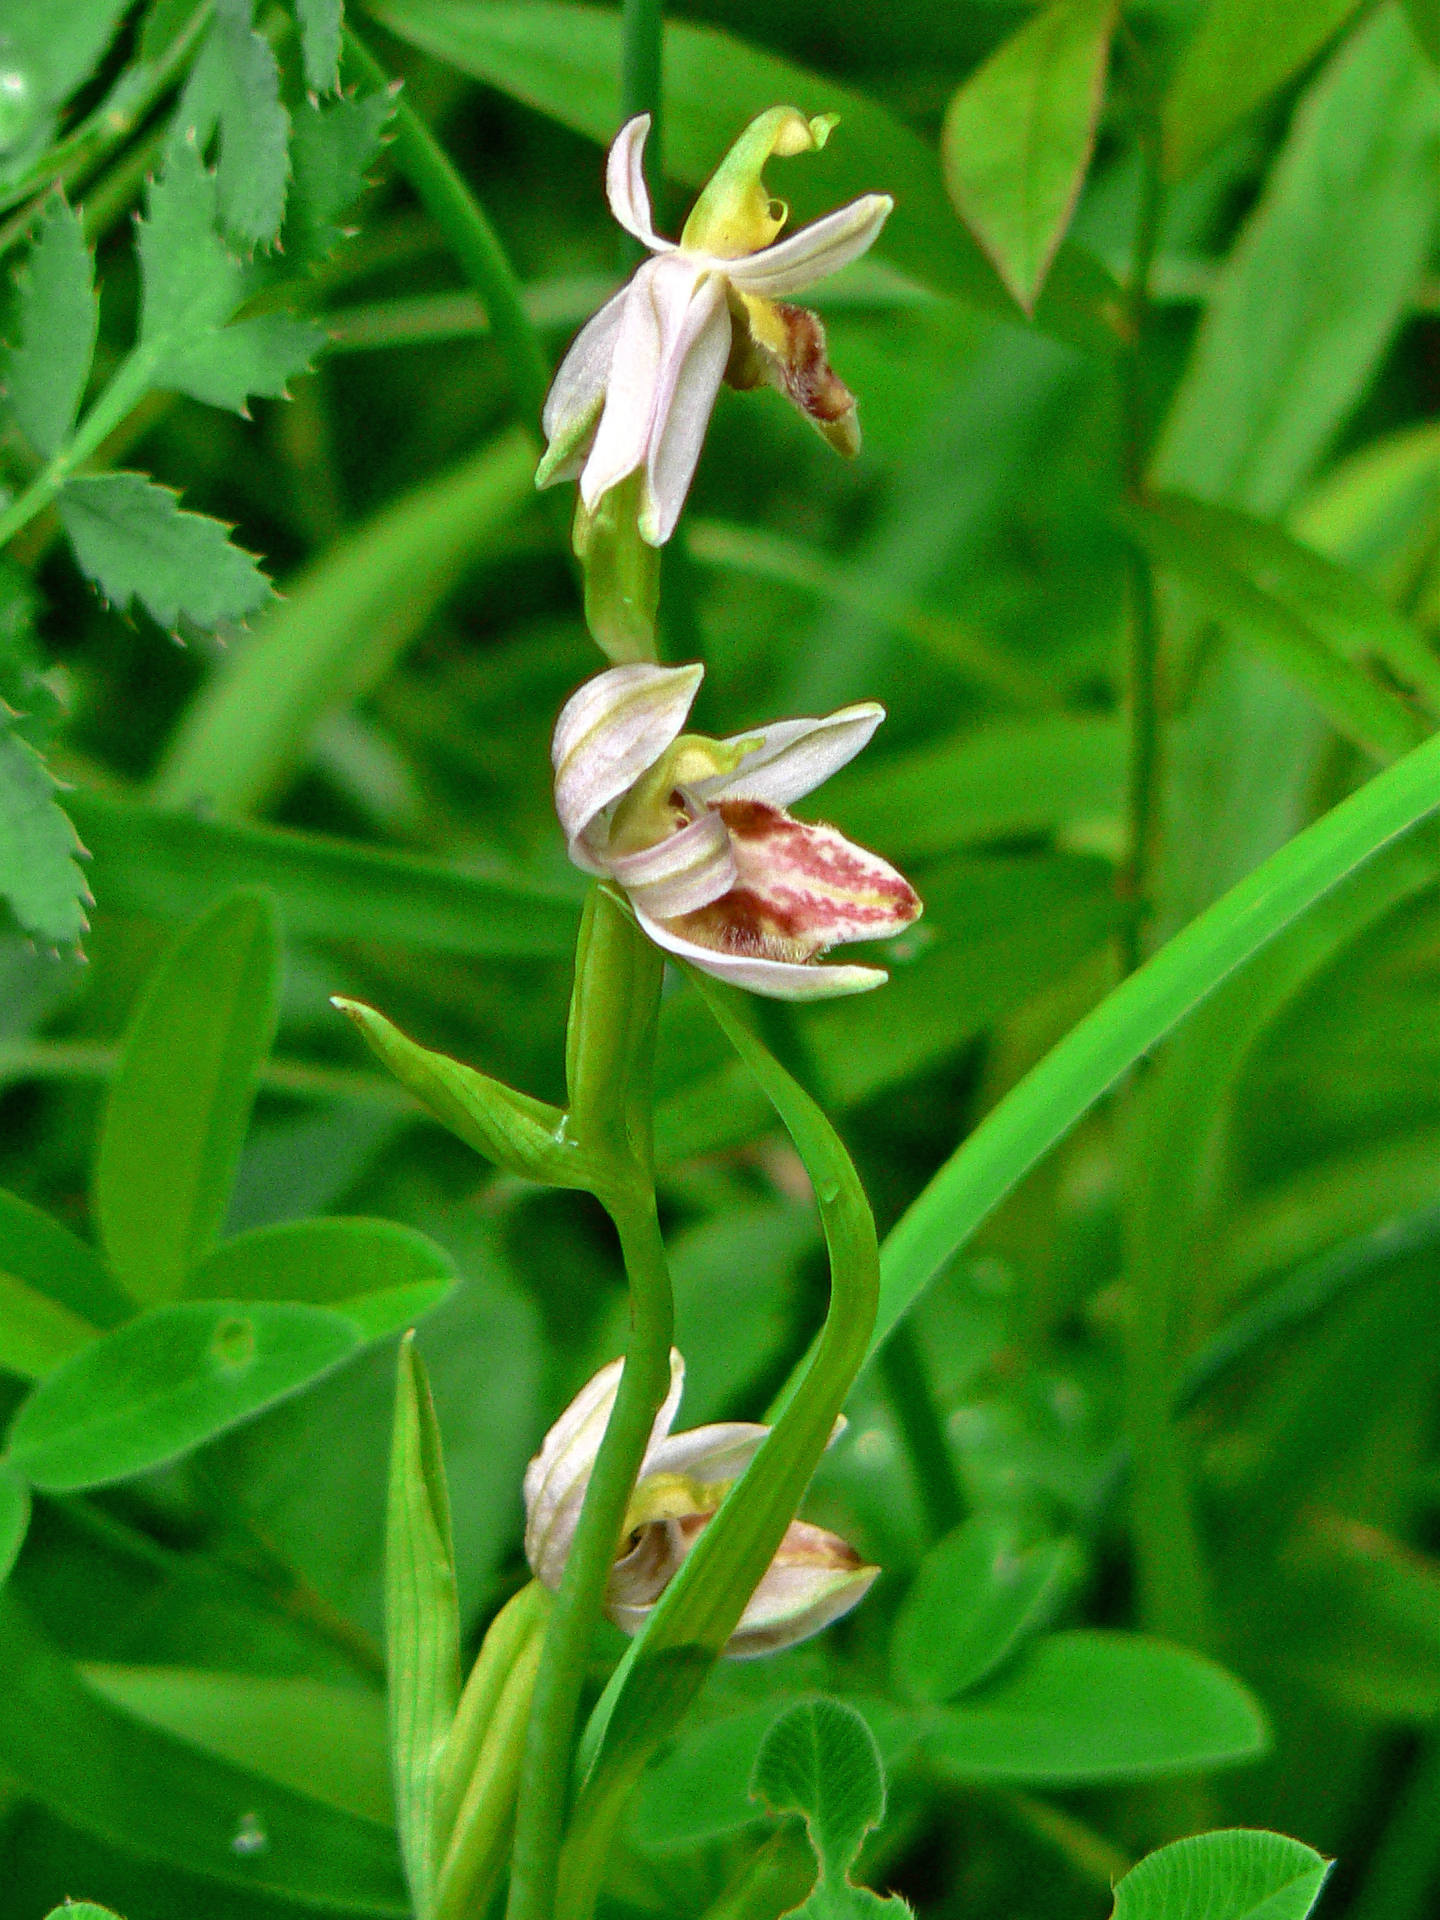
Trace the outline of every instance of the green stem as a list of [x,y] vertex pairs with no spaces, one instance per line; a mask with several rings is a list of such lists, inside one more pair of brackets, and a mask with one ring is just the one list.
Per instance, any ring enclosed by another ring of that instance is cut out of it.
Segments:
[[673,1330],[669,1277],[652,1197],[612,1208],[630,1283],[632,1331],[615,1404],[598,1453],[546,1635],[523,1759],[507,1920],[549,1920],[553,1912],[577,1717],[591,1636],[600,1614],[625,1515],[655,1417],[669,1387],[669,1352]]
[[966,1503],[952,1454],[934,1397],[924,1360],[910,1325],[903,1323],[895,1329],[880,1354],[880,1365],[893,1411],[907,1447],[925,1515],[933,1539],[942,1538],[964,1519]]
[[[526,423],[537,429],[550,375],[549,362],[524,306],[521,287],[503,246],[483,208],[420,116],[402,99],[397,103],[393,152],[397,164],[485,304],[496,345],[506,368],[514,396]],[[347,74],[377,88],[391,85],[389,76],[348,25],[344,55]]]
[[0,548],[49,506],[74,471],[91,457],[145,395],[161,355],[160,348],[137,348],[123,363],[69,441],[0,517]]
[[[1130,586],[1128,685],[1131,735],[1128,805],[1128,854],[1120,875],[1121,894],[1131,908],[1120,934],[1123,972],[1132,973],[1144,958],[1145,925],[1157,855],[1157,797],[1160,778],[1159,677],[1159,639],[1155,583],[1150,557],[1135,546],[1129,556]],[[1150,432],[1145,353],[1150,316],[1150,283],[1157,244],[1162,193],[1158,149],[1159,131],[1148,103],[1143,106],[1139,141],[1141,180],[1127,299],[1129,343],[1121,368],[1124,433],[1124,480],[1131,497],[1138,498],[1144,491]],[[1147,76],[1137,73],[1136,86],[1147,87]]]
[[72,133],[47,151],[42,161],[23,179],[0,193],[0,208],[7,209],[35,196],[22,212],[0,229],[0,253],[24,236],[49,192],[58,186],[69,187],[106,154],[128,139],[185,69],[210,21],[213,0],[206,0],[147,73],[140,66],[130,70]]
[[507,1920],[553,1920],[579,1704],[591,1641],[601,1611],[627,1508],[657,1412],[669,1389],[673,1304],[651,1173],[651,1071],[662,968],[658,953],[602,888],[590,895],[581,929],[567,1055],[570,1108],[567,1124],[581,1150],[611,1169],[599,1195],[617,1229],[630,1289],[631,1332],[614,1406],[596,1458],[544,1640],[522,1760]]

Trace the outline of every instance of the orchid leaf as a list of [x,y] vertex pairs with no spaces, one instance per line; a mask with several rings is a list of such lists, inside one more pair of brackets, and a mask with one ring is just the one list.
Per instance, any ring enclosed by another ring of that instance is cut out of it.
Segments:
[[907,1915],[912,1909],[896,1895],[885,1899],[852,1884],[850,1876],[866,1834],[881,1825],[885,1811],[885,1779],[874,1736],[860,1714],[840,1701],[822,1698],[794,1706],[778,1718],[765,1735],[751,1775],[751,1793],[774,1814],[801,1813],[819,1865],[819,1878],[809,1898],[792,1912],[809,1920],[862,1920],[862,1916]]
[[595,1168],[566,1137],[563,1112],[515,1091],[463,1064],[412,1042],[378,1012],[353,1001],[337,999],[335,1004],[353,1020],[374,1052],[444,1125],[488,1159],[523,1178],[583,1189],[591,1188],[598,1176]]
[[1330,1872],[1332,1863],[1303,1843],[1272,1832],[1232,1829],[1195,1835],[1166,1845],[1137,1863],[1116,1885],[1113,1920],[1305,1920],[1317,1901]]
[[399,1352],[387,1515],[385,1597],[390,1743],[400,1845],[417,1920],[432,1920],[446,1837],[442,1824],[446,1748],[460,1698],[459,1633],[454,1547],[442,1447],[424,1367],[408,1335]]

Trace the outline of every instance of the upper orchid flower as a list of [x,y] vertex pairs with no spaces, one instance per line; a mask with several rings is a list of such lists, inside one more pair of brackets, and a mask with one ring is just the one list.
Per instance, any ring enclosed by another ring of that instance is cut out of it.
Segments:
[[835,122],[833,115],[811,119],[783,106],[761,115],[739,138],[698,200],[676,245],[656,235],[641,163],[650,116],[631,119],[613,142],[607,164],[607,192],[614,217],[653,255],[580,332],[556,375],[542,416],[548,447],[535,478],[540,486],[579,475],[583,511],[592,514],[605,492],[640,472],[639,529],[643,540],[656,547],[670,538],[686,496],[721,379],[742,390],[768,382],[785,394],[841,453],[854,454],[860,446],[854,397],[827,365],[824,328],[813,312],[780,302],[864,254],[894,205],[888,195],[868,194],[778,242],[789,210],[766,191],[761,174],[768,159],[822,148]]
[[922,904],[902,874],[830,827],[797,821],[783,809],[852,759],[871,738],[885,711],[872,701],[817,719],[796,719],[721,741],[681,733],[705,670],[699,665],[673,668],[637,663],[610,668],[583,685],[561,711],[552,745],[556,804],[573,862],[591,874],[610,876],[625,890],[641,927],[658,945],[722,979],[775,998],[814,999],[870,989],[888,978],[881,968],[815,965],[816,956],[836,943],[892,937],[919,916]]
[[[672,1348],[670,1392],[657,1417],[625,1520],[622,1541],[607,1587],[606,1613],[626,1634],[637,1634],[733,1482],[739,1478],[770,1431],[763,1425],[728,1422],[670,1435],[683,1387],[684,1363]],[[793,1520],[724,1650],[726,1657],[745,1658],[780,1650],[814,1634],[857,1605],[877,1575],[840,1537],[803,1522]],[[559,1587],[588,1482],[617,1391],[622,1363],[616,1360],[594,1376],[551,1428],[524,1478],[526,1558],[537,1580],[552,1590]]]

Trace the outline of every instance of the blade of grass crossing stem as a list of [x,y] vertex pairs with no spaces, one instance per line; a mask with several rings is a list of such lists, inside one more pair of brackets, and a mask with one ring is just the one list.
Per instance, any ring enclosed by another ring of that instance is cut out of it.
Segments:
[[153,975],[131,1021],[109,1099],[94,1172],[94,1203],[101,1239],[117,1279],[142,1306],[179,1299],[189,1272],[215,1241],[225,1218],[258,1080],[274,1034],[280,942],[273,908],[263,893],[239,892],[218,904],[172,946]]
[[811,1364],[751,1466],[711,1521],[612,1679],[582,1739],[581,1766],[585,1782],[562,1853],[557,1920],[588,1920],[600,1886],[608,1844],[636,1779],[660,1743],[671,1733],[726,1643],[785,1532],[823,1452],[866,1349],[877,1299],[878,1260],[873,1221],[862,1187],[842,1144],[822,1112],[743,1025],[724,990],[687,968],[686,974],[780,1115],[812,1179],[831,1262],[831,1305]]
[[1115,991],[1022,1080],[938,1172],[888,1237],[883,1254],[880,1304],[872,1354],[943,1266],[1024,1176],[1127,1071],[1240,967],[1377,851],[1440,809],[1440,741],[1437,737],[1416,748],[1278,851],[1178,935]]
[[[397,104],[393,149],[395,160],[483,301],[521,416],[532,431],[537,427],[550,376],[549,361],[525,307],[520,284],[488,216],[420,116],[402,99]],[[344,61],[347,75],[377,87],[391,85],[388,75],[348,25],[344,37]]]
[[402,1341],[398,1362],[386,1535],[385,1604],[391,1758],[401,1850],[417,1920],[432,1920],[445,1839],[442,1827],[446,1747],[460,1700],[459,1623],[453,1540],[440,1437],[425,1372],[410,1335]]

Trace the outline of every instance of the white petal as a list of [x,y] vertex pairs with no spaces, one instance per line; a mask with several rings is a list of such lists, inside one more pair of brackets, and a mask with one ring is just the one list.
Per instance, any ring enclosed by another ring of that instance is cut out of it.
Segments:
[[[591,1472],[618,1390],[623,1361],[616,1360],[600,1370],[581,1390],[548,1432],[539,1451],[526,1468],[523,1487],[526,1512],[525,1553],[532,1571],[545,1587],[558,1589]],[[673,1348],[670,1357],[671,1386],[653,1425],[649,1445],[652,1450],[667,1435],[675,1417],[683,1388],[684,1362]]]
[[643,851],[610,859],[607,867],[635,904],[644,906],[649,913],[665,918],[694,911],[721,897],[735,883],[736,869],[729,833],[718,813],[706,811],[684,828]]
[[696,795],[707,802],[728,798],[761,801],[780,808],[814,790],[865,748],[886,713],[879,703],[865,701],[823,718],[779,722],[753,733],[734,736],[722,744],[731,747],[759,740],[731,775],[719,775],[694,783]]
[[655,422],[660,383],[697,286],[705,274],[705,267],[671,252],[657,256],[641,264],[628,286],[612,359],[604,409],[590,455],[581,476],[581,493],[586,506],[592,508],[602,495],[646,461]]
[[619,224],[652,251],[664,251],[669,244],[656,235],[653,228],[651,206],[643,169],[644,146],[652,124],[649,113],[634,117],[623,126],[608,152],[606,176],[606,189],[612,213]]
[[690,962],[696,968],[727,983],[761,995],[789,1001],[814,1001],[871,990],[885,983],[889,975],[882,969],[851,965],[819,965],[811,963],[792,963],[724,953],[681,937],[636,906],[637,921],[648,936],[664,950]]
[[583,430],[588,418],[592,427],[597,423],[609,376],[628,288],[622,288],[586,323],[570,347],[553,380],[542,412],[542,424],[549,447],[535,478],[541,487],[578,476],[593,444],[593,432]]
[[705,1484],[739,1479],[769,1434],[770,1427],[754,1423],[716,1423],[672,1434],[652,1446],[646,1456],[641,1478],[656,1474],[674,1474]]
[[724,279],[717,275],[701,281],[689,305],[683,325],[661,373],[647,461],[645,496],[640,515],[640,534],[651,546],[663,545],[673,533],[690,486],[731,348],[732,332]]
[[606,670],[585,683],[567,702],[557,721],[551,747],[557,813],[575,859],[580,836],[602,810],[618,798],[658,760],[683,729],[705,670],[701,664],[669,669],[647,663],[630,663]]
[[814,1635],[856,1606],[877,1578],[880,1568],[862,1564],[842,1538],[797,1520],[790,1525],[776,1555],[750,1599],[724,1651],[726,1658],[743,1659],[778,1651]]
[[887,194],[866,195],[757,253],[724,263],[732,283],[743,292],[774,299],[798,292],[834,273],[866,252],[878,235],[895,203]]

